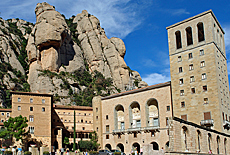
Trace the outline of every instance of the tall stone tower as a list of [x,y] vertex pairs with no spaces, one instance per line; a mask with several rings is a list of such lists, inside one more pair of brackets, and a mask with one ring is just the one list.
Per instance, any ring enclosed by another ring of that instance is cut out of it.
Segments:
[[172,90],[173,112],[175,116],[180,118],[221,132],[230,133],[229,131],[230,123],[229,88],[227,68],[224,38],[224,32],[212,11],[210,10],[175,24],[167,27],[168,33],[169,52],[170,60],[170,66]]

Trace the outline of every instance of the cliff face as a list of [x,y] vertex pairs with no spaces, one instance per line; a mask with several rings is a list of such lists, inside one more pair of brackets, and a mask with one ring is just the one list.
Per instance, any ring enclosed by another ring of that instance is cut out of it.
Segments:
[[[124,60],[126,49],[123,41],[118,38],[114,38],[108,39],[103,28],[100,27],[100,21],[95,16],[91,15],[85,10],[69,19],[65,19],[63,15],[56,11],[54,7],[45,2],[43,3],[38,3],[35,9],[36,19],[35,25],[30,25],[26,22],[21,20],[15,21],[24,38],[28,40],[26,48],[28,59],[27,65],[29,65],[29,71],[25,71],[21,64],[18,60],[16,54],[20,55],[20,48],[13,51],[9,47],[10,40],[13,40],[19,44],[21,44],[20,40],[11,33],[5,34],[3,38],[0,42],[2,45],[4,41],[3,52],[4,60],[12,65],[16,70],[20,70],[22,74],[28,73],[28,81],[32,92],[49,93],[64,97],[61,101],[63,103],[69,103],[71,99],[71,95],[77,93],[79,94],[89,87],[93,87],[94,84],[100,83],[99,77],[104,80],[111,79],[113,84],[105,87],[109,89],[103,91],[102,94],[115,93],[119,90],[124,91],[131,86],[135,88],[140,87],[147,86],[147,84],[141,80],[139,73],[130,69],[127,66]],[[82,80],[79,76],[84,79],[88,74],[92,75],[89,78],[91,82],[82,82]],[[8,26],[6,21],[2,20],[1,29],[5,29]],[[32,29],[31,33],[26,33],[29,28]],[[94,94],[99,92],[94,90],[92,93]],[[10,53],[12,57],[7,57]],[[103,77],[98,74],[102,73]]]

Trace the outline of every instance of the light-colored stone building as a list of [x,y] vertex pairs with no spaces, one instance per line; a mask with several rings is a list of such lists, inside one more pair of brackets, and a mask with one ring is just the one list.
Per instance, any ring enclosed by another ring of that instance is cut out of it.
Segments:
[[[39,147],[45,145],[49,147],[51,151],[64,147],[63,141],[65,137],[68,137],[70,143],[69,148],[72,148],[73,144],[73,138],[74,116],[74,112],[75,110],[76,128],[76,143],[81,140],[89,140],[89,133],[93,131],[93,114],[92,107],[80,106],[73,106],[53,105],[53,95],[49,94],[32,93],[24,92],[11,92],[12,96],[12,113],[8,114],[14,117],[18,117],[16,116],[22,115],[23,117],[27,117],[28,121],[28,126],[26,130],[30,131],[27,139],[23,143],[25,144],[24,149],[28,151],[28,147],[32,144],[36,144]],[[15,144],[16,145],[21,146],[20,141]]]
[[216,18],[211,10],[203,13],[167,27],[168,32],[171,80],[173,81],[116,94],[106,97],[95,97],[93,100],[94,129],[99,135],[99,141],[102,149],[118,149],[129,154],[131,150],[137,148],[138,152],[142,146],[145,154],[162,154],[161,147],[167,154],[208,153],[211,149],[214,154],[230,154],[230,148],[228,147],[230,142],[230,122],[229,89],[226,58],[224,40],[224,32]]
[[168,33],[170,64],[172,91],[172,96],[174,116],[202,125],[221,132],[230,134],[229,128],[230,124],[229,86],[228,79],[226,56],[224,41],[224,32],[212,11],[210,10],[180,22],[167,27]]

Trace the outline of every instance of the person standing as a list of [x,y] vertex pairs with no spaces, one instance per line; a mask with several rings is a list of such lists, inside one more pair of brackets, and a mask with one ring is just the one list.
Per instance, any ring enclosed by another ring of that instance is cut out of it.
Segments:
[[61,155],[63,155],[64,151],[64,148],[61,148],[60,153],[61,151]]

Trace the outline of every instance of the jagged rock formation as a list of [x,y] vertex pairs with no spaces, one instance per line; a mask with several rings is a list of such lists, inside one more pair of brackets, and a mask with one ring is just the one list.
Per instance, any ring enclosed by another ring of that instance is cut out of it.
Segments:
[[[127,85],[128,87],[130,80],[128,68],[123,58],[124,58],[126,50],[124,43],[120,38],[114,38],[108,39],[103,28],[100,27],[100,22],[95,16],[91,15],[85,10],[72,19],[72,23],[77,25],[76,26],[72,35],[76,36],[75,41],[71,40],[71,32],[63,16],[56,11],[54,7],[45,2],[43,3],[38,3],[35,10],[37,20],[31,34],[30,34],[27,47],[28,57],[30,64],[29,76],[28,80],[31,86],[31,90],[35,92],[52,93],[66,96],[66,92],[58,92],[60,89],[58,85],[60,85],[61,81],[57,82],[58,79],[52,79],[53,82],[49,82],[50,78],[39,76],[39,70],[49,70],[57,73],[61,71],[70,72],[85,70],[85,64],[88,64],[89,70],[91,73],[95,70],[99,71],[107,78],[109,77],[113,79],[114,85],[123,91]],[[139,74],[135,72],[135,77],[133,78],[141,82],[141,86],[146,86],[146,83],[142,82]],[[57,83],[57,85],[53,84]]]
[[[128,89],[142,87],[147,85],[141,78],[138,72],[132,70],[125,64],[124,57],[126,52],[126,48],[123,41],[115,37],[108,39],[103,28],[100,27],[100,22],[95,16],[91,15],[84,9],[81,13],[68,19],[56,11],[54,7],[45,2],[38,3],[35,9],[36,19],[35,25],[26,21],[17,19],[7,20],[0,19],[0,61],[1,65],[8,69],[0,71],[2,77],[1,84],[5,87],[0,90],[1,95],[6,97],[6,90],[13,90],[28,91],[44,93],[53,93],[57,99],[58,103],[65,104],[72,102],[82,102],[85,98],[84,104],[92,99],[92,94],[107,95],[118,92],[119,90],[124,91]],[[28,83],[25,81],[28,74]]]

